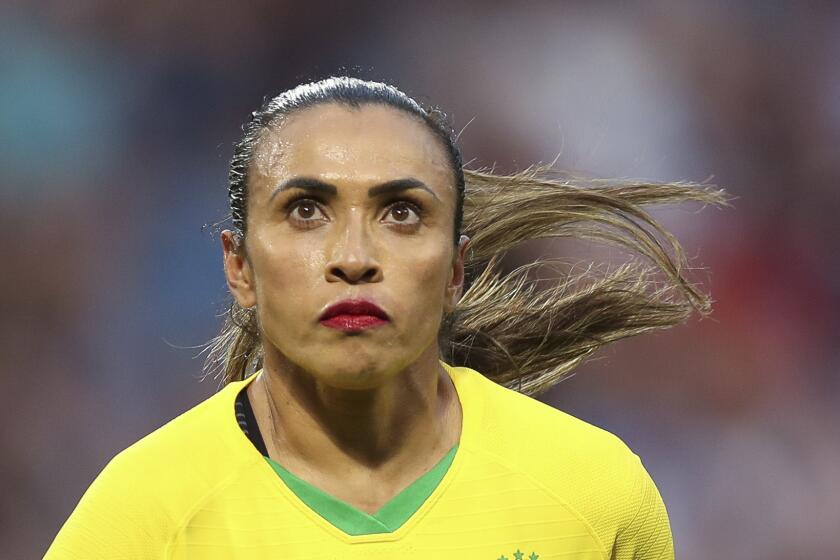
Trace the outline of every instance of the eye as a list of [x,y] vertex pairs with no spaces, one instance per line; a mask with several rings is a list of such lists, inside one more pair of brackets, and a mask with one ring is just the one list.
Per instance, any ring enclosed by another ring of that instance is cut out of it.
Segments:
[[[318,205],[318,202],[309,198],[299,198],[291,201],[286,207],[288,215],[298,222],[308,223],[309,222],[315,222],[319,220],[318,214],[323,215]],[[297,210],[298,216],[294,215]]]
[[[403,200],[395,203],[389,206],[388,211],[386,215],[393,215],[396,221],[390,222],[399,226],[414,227],[419,225],[422,214],[422,210],[417,204]],[[413,212],[414,218],[411,217]]]

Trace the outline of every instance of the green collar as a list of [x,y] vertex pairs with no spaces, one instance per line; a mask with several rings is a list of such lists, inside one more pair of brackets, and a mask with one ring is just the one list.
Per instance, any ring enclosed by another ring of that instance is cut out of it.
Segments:
[[263,456],[290,490],[303,502],[327,521],[347,534],[356,536],[392,532],[396,530],[412,516],[432,493],[445,475],[455,456],[458,447],[457,443],[434,467],[416,480],[388,502],[374,514],[368,514],[306,482],[290,472],[269,457]]

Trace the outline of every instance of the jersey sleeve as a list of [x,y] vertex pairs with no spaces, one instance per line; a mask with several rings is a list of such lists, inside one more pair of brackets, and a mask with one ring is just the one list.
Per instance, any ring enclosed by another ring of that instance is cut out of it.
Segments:
[[124,451],[111,460],[88,488],[71,514],[61,528],[45,555],[43,560],[64,560],[88,558],[128,559],[139,560],[164,559],[172,524],[155,491],[153,482],[143,468]]
[[674,545],[668,516],[663,500],[654,482],[637,455],[633,454],[636,476],[631,498],[637,506],[633,508],[634,514],[623,525],[617,534],[611,560],[674,560]]

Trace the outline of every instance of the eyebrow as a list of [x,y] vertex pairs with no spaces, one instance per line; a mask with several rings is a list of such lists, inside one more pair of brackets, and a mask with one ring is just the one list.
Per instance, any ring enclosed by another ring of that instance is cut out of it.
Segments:
[[[334,197],[337,193],[337,189],[334,185],[309,177],[294,177],[285,181],[279,186],[274,191],[269,198],[269,202],[279,193],[289,189],[296,188],[312,192],[317,192]],[[372,187],[368,190],[368,197],[372,198],[383,195],[396,193],[411,189],[421,189],[427,191],[439,200],[439,198],[430,188],[421,181],[412,177],[391,180]]]

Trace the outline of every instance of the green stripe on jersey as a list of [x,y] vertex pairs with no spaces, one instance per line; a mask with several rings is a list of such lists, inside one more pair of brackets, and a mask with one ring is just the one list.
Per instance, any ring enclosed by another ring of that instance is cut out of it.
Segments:
[[290,490],[303,502],[327,521],[347,534],[353,536],[393,532],[409,519],[422,505],[439,484],[454,459],[458,447],[457,443],[436,465],[393,498],[374,514],[368,514],[314,486],[293,474],[269,457],[263,456]]

